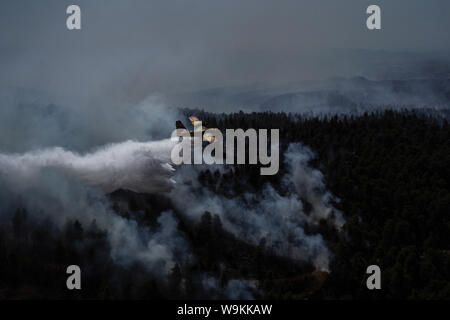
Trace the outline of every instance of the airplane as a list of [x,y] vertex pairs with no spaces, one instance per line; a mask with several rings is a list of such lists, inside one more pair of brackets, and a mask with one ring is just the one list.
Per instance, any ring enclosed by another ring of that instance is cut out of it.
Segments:
[[194,127],[194,130],[187,130],[183,123],[179,120],[176,121],[176,129],[183,129],[189,132],[189,134],[193,137],[195,133],[200,131],[203,132],[203,138],[204,140],[210,142],[208,143],[212,143],[215,141],[215,137],[211,133],[205,132],[208,128],[204,127],[198,117],[194,116],[190,116],[189,119],[191,123]]

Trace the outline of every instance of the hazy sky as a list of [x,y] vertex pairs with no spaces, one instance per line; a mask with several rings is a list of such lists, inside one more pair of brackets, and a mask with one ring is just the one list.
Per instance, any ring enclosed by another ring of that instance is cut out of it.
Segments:
[[[327,0],[136,0],[74,0],[70,1],[56,0],[2,0],[0,7],[0,86],[19,86],[43,90],[66,97],[89,98],[96,95],[124,96],[133,99],[140,99],[153,92],[182,91],[218,86],[239,85],[258,82],[267,83],[281,83],[299,80],[323,78],[340,72],[342,55],[335,55],[343,49],[355,49],[419,52],[450,51],[450,0],[393,0],[383,1],[349,0],[345,1]],[[379,4],[382,10],[382,31],[368,31],[365,25],[366,9],[369,4]],[[68,31],[66,27],[66,9],[69,4],[78,4],[82,11],[82,31]]]

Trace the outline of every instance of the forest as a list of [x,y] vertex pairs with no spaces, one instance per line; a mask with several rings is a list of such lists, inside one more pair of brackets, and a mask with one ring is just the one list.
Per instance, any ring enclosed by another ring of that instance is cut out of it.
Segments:
[[[289,143],[299,142],[308,147],[317,155],[309,164],[322,172],[326,186],[336,198],[332,206],[344,214],[345,224],[339,232],[324,220],[312,228],[305,227],[305,232],[322,236],[332,254],[329,271],[317,270],[311,263],[282,257],[262,239],[257,245],[243,241],[225,229],[220,218],[213,210],[204,212],[200,222],[192,222],[174,209],[170,198],[163,195],[140,194],[121,190],[108,195],[115,213],[150,228],[157,226],[159,214],[166,210],[174,210],[178,218],[177,229],[183,233],[196,260],[176,263],[166,276],[156,276],[141,265],[123,266],[112,261],[106,236],[108,230],[99,229],[93,217],[90,227],[75,221],[66,221],[65,228],[59,229],[50,221],[35,222],[24,207],[15,207],[10,221],[0,223],[0,299],[218,299],[231,297],[224,293],[234,279],[242,279],[251,284],[251,298],[280,299],[450,299],[450,136],[449,115],[428,110],[404,111],[385,110],[354,114],[317,116],[267,112],[216,114],[199,111],[194,112],[211,128],[280,129],[280,173],[273,176],[260,176],[258,165],[234,165],[233,170],[224,172],[205,169],[197,177],[199,183],[212,192],[230,197],[239,197],[244,191],[258,193],[262,185],[269,184],[283,193],[281,177],[287,169],[282,160]],[[83,291],[66,290],[66,266],[77,263],[83,269]],[[366,286],[366,267],[373,264],[379,265],[382,272],[382,290],[368,290]],[[219,280],[216,288],[207,288],[201,285],[204,273]],[[238,294],[235,298],[250,298]]]

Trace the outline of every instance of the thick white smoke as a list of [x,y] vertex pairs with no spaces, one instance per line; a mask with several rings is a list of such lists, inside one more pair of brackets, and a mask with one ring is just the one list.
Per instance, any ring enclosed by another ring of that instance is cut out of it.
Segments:
[[285,154],[285,161],[288,166],[289,173],[285,177],[284,183],[289,187],[289,185],[294,185],[297,195],[307,200],[312,206],[311,214],[306,218],[309,223],[317,224],[322,219],[327,219],[332,221],[336,228],[340,229],[345,222],[341,213],[332,207],[332,202],[337,200],[327,189],[325,184],[323,175],[320,171],[309,166],[308,164],[310,160],[314,159],[315,155],[312,150],[299,144],[295,143],[289,145],[287,152]]
[[[174,170],[169,163],[172,142],[168,139],[154,142],[142,143],[129,141],[104,147],[92,153],[82,155],[59,148],[47,149],[18,155],[10,154],[0,154],[0,179],[4,184],[3,192],[9,192],[6,196],[8,200],[20,198],[19,206],[24,206],[34,219],[49,219],[61,227],[69,220],[78,220],[85,226],[89,226],[94,219],[100,229],[106,231],[111,250],[111,257],[118,263],[125,266],[139,263],[145,266],[154,274],[164,277],[177,261],[188,261],[191,257],[183,236],[177,229],[177,220],[172,212],[163,212],[158,219],[159,227],[151,229],[139,225],[135,220],[123,218],[113,211],[105,193],[120,189],[152,193],[169,191],[175,183],[171,178]],[[8,205],[3,200],[2,207]]]
[[172,269],[176,262],[185,262],[192,258],[188,246],[183,237],[177,229],[178,221],[171,211],[161,213],[157,221],[160,226],[154,230],[140,226],[134,221],[125,219],[113,213],[104,216],[102,221],[100,221],[100,226],[107,228],[111,247],[111,255],[114,260],[124,266],[128,266],[134,263],[139,263],[145,266],[153,273],[164,277]]
[[[240,198],[230,198],[212,192],[201,186],[197,178],[199,170],[206,169],[206,166],[186,166],[177,170],[175,177],[178,185],[171,191],[171,197],[176,207],[189,218],[197,220],[207,211],[219,215],[223,223],[224,228],[238,237],[256,245],[264,238],[267,244],[275,249],[278,254],[298,260],[305,261],[312,261],[317,268],[328,271],[330,253],[321,235],[306,235],[304,229],[305,224],[316,224],[322,219],[329,219],[338,230],[342,226],[344,221],[340,212],[333,208],[331,202],[333,197],[325,188],[322,175],[319,171],[309,167],[308,163],[314,155],[309,149],[297,144],[291,144],[286,154],[286,160],[288,167],[288,172],[282,181],[290,191],[283,196],[269,184],[263,186],[260,194],[246,193]],[[306,212],[301,197],[312,205],[312,212]]]
[[[43,93],[23,88],[0,88],[0,185],[0,223],[9,223],[12,212],[19,207],[27,210],[31,219],[44,221],[48,220],[62,229],[68,221],[78,220],[85,227],[89,227],[94,220],[100,229],[106,231],[113,260],[122,265],[142,264],[162,279],[176,262],[189,260],[191,256],[183,235],[177,229],[177,219],[171,211],[160,214],[157,228],[144,227],[134,220],[121,217],[111,207],[111,203],[105,194],[120,188],[141,192],[153,193],[169,191],[173,186],[173,169],[169,164],[172,142],[162,138],[169,136],[176,120],[180,118],[178,110],[167,108],[159,96],[154,95],[135,105],[105,98],[102,102],[92,101],[88,104],[76,104],[65,96],[63,105],[55,104],[55,96],[50,97]],[[129,139],[137,140],[151,142],[136,142]]]
[[[2,142],[6,150],[22,150],[60,143],[84,152],[75,152],[60,148],[45,148],[23,153],[0,153],[0,177],[9,195],[3,193],[0,205],[4,207],[8,201],[18,196],[26,207],[38,216],[44,211],[53,221],[61,225],[69,219],[76,219],[88,225],[95,218],[100,227],[108,232],[113,258],[122,264],[141,262],[159,271],[170,267],[182,252],[183,258],[191,256],[180,232],[176,230],[176,219],[170,211],[160,216],[158,231],[140,227],[137,222],[120,217],[111,208],[105,194],[120,189],[125,189],[140,193],[168,192],[176,209],[186,217],[198,221],[206,210],[219,215],[225,229],[241,239],[257,245],[264,237],[267,245],[275,249],[278,254],[295,259],[311,261],[320,269],[328,269],[330,254],[320,234],[305,234],[305,225],[316,225],[322,218],[331,221],[338,229],[343,223],[342,217],[331,205],[333,197],[326,189],[320,172],[309,167],[307,162],[314,156],[310,150],[299,145],[291,145],[285,155],[288,172],[282,180],[287,193],[281,193],[267,183],[257,194],[248,192],[238,198],[229,198],[211,192],[198,183],[198,172],[210,166],[184,165],[174,170],[170,163],[170,154],[175,142],[169,139],[146,142],[129,141],[107,145],[88,152],[94,146],[98,146],[81,137],[81,141],[68,139],[79,135],[85,123],[86,117],[81,118],[55,109],[15,105],[10,103],[3,113],[6,117],[0,121],[6,125],[19,119],[36,119],[36,123],[52,124],[53,118],[59,125],[38,126],[32,121],[22,125],[29,131],[17,132],[17,147]],[[114,125],[122,137],[137,136],[144,138],[149,130],[151,136],[158,136],[164,126],[169,131],[178,116],[176,111],[165,112],[163,106],[155,100],[148,100],[134,108],[128,116],[124,108],[116,110],[107,119],[106,137],[94,140],[104,141]],[[311,210],[305,210],[302,200],[306,200],[311,206]],[[99,131],[94,137],[104,137],[103,128]],[[33,131],[38,139],[30,145],[30,138],[34,136]],[[117,126],[119,119],[126,119],[121,126]]]
[[120,189],[143,193],[153,193],[169,191],[175,183],[171,178],[174,170],[170,163],[170,152],[174,143],[169,139],[145,143],[130,141],[110,145],[99,149],[95,152],[82,155],[59,148],[54,148],[25,153],[20,155],[0,154],[0,173],[16,187],[25,188],[28,181],[39,174],[43,169],[54,169],[69,175],[91,186],[100,188],[107,193]]
[[[41,193],[47,189],[57,201],[55,211],[86,222],[93,217],[99,222],[100,226],[108,230],[114,258],[123,263],[127,261],[142,261],[154,266],[153,256],[162,261],[174,261],[170,258],[172,250],[167,246],[158,244],[157,239],[164,239],[169,244],[171,240],[166,234],[177,237],[171,214],[167,213],[160,217],[163,238],[154,234],[151,238],[140,231],[136,222],[125,220],[106,209],[106,199],[101,205],[87,201],[88,193],[87,189],[77,190],[66,190],[67,185],[55,188],[55,181],[46,183],[44,178],[48,172],[56,172],[63,177],[76,180],[87,186],[99,188],[107,193],[120,189],[125,189],[142,193],[154,193],[171,191],[170,196],[176,208],[187,217],[198,221],[205,211],[209,211],[220,216],[225,229],[248,242],[258,244],[262,239],[280,255],[303,261],[312,261],[316,267],[324,270],[328,269],[330,254],[320,234],[306,235],[304,229],[305,224],[315,225],[322,219],[330,220],[339,230],[344,221],[341,215],[332,205],[333,196],[326,190],[321,173],[307,165],[314,155],[309,149],[297,144],[291,144],[285,154],[288,172],[283,178],[284,187],[289,191],[282,195],[269,184],[263,186],[260,194],[246,193],[241,198],[229,198],[212,192],[201,186],[197,178],[199,170],[205,169],[205,166],[184,166],[179,168],[176,174],[177,186],[173,179],[174,169],[170,164],[170,153],[175,143],[169,139],[144,143],[129,141],[104,147],[94,152],[82,155],[59,148],[48,149],[22,154],[0,154],[0,175],[14,193],[26,193],[33,186],[41,185]],[[301,200],[305,200],[313,207],[307,213]],[[49,203],[36,202],[42,206],[42,210],[48,209]],[[73,202],[77,202],[77,206],[84,206],[73,212]],[[35,199],[37,195],[33,195],[29,199]]]
[[[94,221],[100,230],[105,230],[110,247],[110,253],[112,260],[123,266],[130,266],[134,264],[139,264],[146,267],[148,271],[163,279],[177,262],[191,260],[191,255],[188,246],[183,236],[177,229],[177,219],[171,211],[163,212],[158,219],[158,227],[152,228],[140,225],[136,220],[125,218],[119,215],[113,210],[107,197],[99,189],[88,188],[57,172],[49,170],[44,170],[39,174],[26,180],[27,186],[18,193],[7,183],[3,185],[2,193],[8,192],[7,197],[11,202],[10,207],[21,206],[27,210],[32,220],[50,221],[61,229],[67,222],[77,220],[85,227],[90,226]],[[8,210],[1,210],[1,214],[8,214]],[[13,203],[14,199],[18,199],[18,204]],[[6,203],[1,203],[3,208]]]

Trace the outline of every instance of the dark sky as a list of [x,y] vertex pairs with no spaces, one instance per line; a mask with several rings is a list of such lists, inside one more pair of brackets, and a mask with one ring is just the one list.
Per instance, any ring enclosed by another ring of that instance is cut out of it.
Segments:
[[[320,79],[344,73],[351,64],[342,62],[342,52],[349,49],[379,50],[397,52],[450,52],[450,0],[396,0],[382,1],[350,0],[346,1],[326,0],[141,0],[74,0],[70,1],[56,0],[3,0],[0,6],[0,86],[18,86],[46,91],[66,98],[89,99],[95,96],[127,97],[133,99],[140,99],[153,92],[184,91],[212,87],[260,83],[279,84],[300,80]],[[365,25],[366,9],[369,4],[379,4],[382,10],[382,31],[368,31]],[[82,31],[68,31],[66,27],[66,6],[77,3],[82,9]]]

